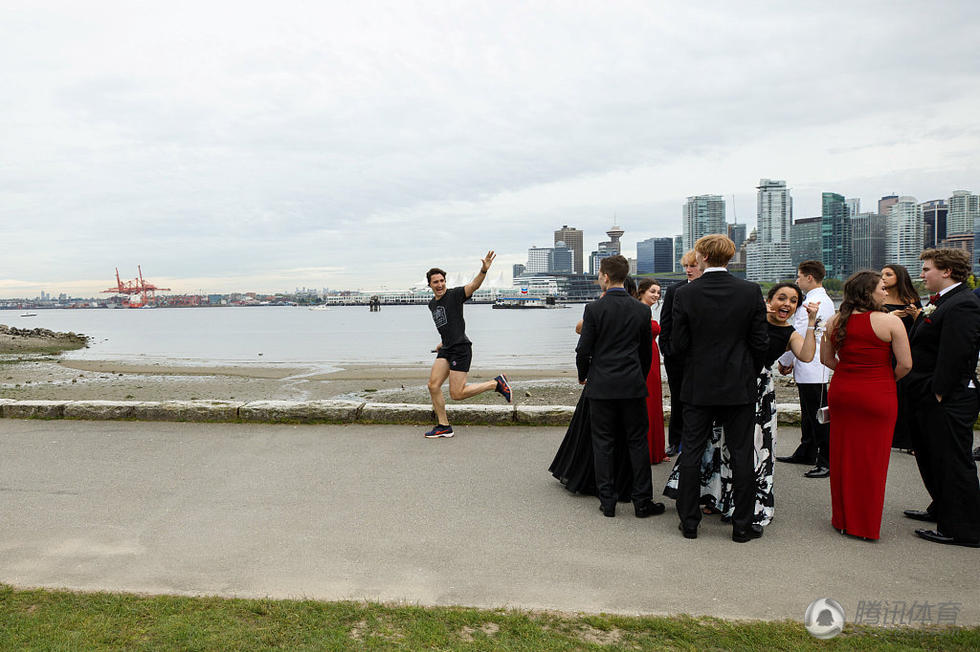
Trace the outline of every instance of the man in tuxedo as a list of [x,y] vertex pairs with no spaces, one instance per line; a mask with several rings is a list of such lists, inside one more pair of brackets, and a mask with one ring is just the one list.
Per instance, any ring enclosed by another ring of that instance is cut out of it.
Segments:
[[[665,455],[672,457],[678,455],[683,429],[683,404],[680,397],[683,375],[683,361],[675,357],[670,346],[673,322],[672,316],[673,292],[679,285],[672,285],[665,290],[661,312],[660,352],[662,356],[670,391],[670,417],[668,429],[668,447]],[[684,253],[681,260],[687,279],[686,284],[701,276],[702,270],[698,265],[694,250]]]
[[807,294],[797,311],[793,324],[797,332],[805,337],[808,324],[807,303],[818,303],[818,325],[816,330],[817,348],[813,360],[806,363],[796,360],[792,352],[786,352],[779,359],[779,370],[784,376],[792,368],[801,406],[801,442],[792,455],[776,457],[777,461],[801,464],[815,464],[813,468],[803,474],[807,478],[829,478],[829,424],[816,421],[817,410],[827,405],[827,386],[830,376],[830,370],[820,362],[819,348],[823,327],[834,314],[834,304],[822,285],[826,273],[825,266],[819,260],[807,260],[798,265],[797,285]]
[[765,307],[759,285],[735,277],[728,273],[727,264],[735,252],[734,243],[726,236],[715,234],[701,237],[695,245],[695,255],[704,272],[701,277],[675,290],[673,309],[672,352],[685,361],[680,399],[684,402],[684,425],[676,507],[680,518],[679,528],[686,538],[696,538],[701,517],[700,502],[700,464],[714,421],[723,426],[732,469],[734,506],[732,540],[741,543],[762,536],[761,528],[752,528],[751,521],[755,503],[753,418],[756,399],[756,379],[764,364],[768,343]]
[[904,515],[916,520],[937,522],[934,530],[916,529],[915,533],[922,538],[936,543],[980,547],[980,489],[976,464],[972,457],[973,427],[980,409],[980,387],[975,372],[980,344],[980,301],[964,282],[971,271],[966,251],[955,249],[931,249],[922,253],[922,278],[926,287],[932,294],[929,305],[919,311],[910,333],[913,368],[906,378],[904,417],[909,420],[911,437],[921,477],[933,501],[926,510],[905,510]]
[[614,452],[617,445],[627,445],[632,471],[632,499],[635,516],[642,518],[663,513],[666,506],[652,501],[652,485],[649,450],[647,440],[648,420],[646,408],[646,377],[652,363],[652,334],[649,308],[628,294],[622,286],[629,272],[629,263],[622,255],[616,255],[602,259],[597,277],[605,295],[585,308],[581,336],[575,351],[579,382],[585,385],[583,393],[589,402],[597,490],[602,514],[613,518],[618,497],[615,491]]

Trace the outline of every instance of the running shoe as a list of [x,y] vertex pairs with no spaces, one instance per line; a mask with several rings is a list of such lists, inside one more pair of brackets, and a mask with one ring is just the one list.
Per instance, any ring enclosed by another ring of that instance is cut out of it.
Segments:
[[450,438],[454,436],[454,432],[451,425],[444,425],[438,424],[432,429],[424,434],[425,438]]
[[497,384],[495,391],[502,395],[508,403],[512,403],[512,390],[505,375],[501,374],[496,377],[495,380]]

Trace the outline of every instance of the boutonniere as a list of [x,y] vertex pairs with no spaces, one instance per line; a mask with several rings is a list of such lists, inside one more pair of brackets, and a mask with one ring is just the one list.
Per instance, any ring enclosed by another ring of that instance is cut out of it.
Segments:
[[937,306],[934,304],[930,304],[922,308],[922,315],[925,317],[929,317],[935,311]]

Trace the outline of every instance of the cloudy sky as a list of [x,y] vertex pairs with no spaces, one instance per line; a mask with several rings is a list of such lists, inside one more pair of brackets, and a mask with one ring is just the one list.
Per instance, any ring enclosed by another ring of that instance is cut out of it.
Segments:
[[818,215],[822,190],[861,198],[867,210],[884,194],[912,195],[921,200],[947,197],[956,189],[980,190],[980,2],[905,1],[796,3],[623,1],[244,2],[3,0],[0,11],[0,297],[35,296],[39,290],[89,295],[108,287],[118,265],[124,278],[135,276],[137,263],[151,280],[179,291],[291,290],[297,287],[408,288],[433,264],[471,275],[488,247],[496,250],[505,282],[530,245],[551,246],[553,230],[565,223],[583,229],[588,251],[614,221],[624,228],[627,254],[641,238],[678,234],[685,196],[711,193],[727,196],[729,221],[755,222],[755,187],[761,177],[785,179],[793,190],[796,218]]

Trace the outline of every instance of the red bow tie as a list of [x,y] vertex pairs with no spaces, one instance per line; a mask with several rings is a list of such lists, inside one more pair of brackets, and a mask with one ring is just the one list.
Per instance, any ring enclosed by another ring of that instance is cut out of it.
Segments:
[[929,300],[931,304],[935,304],[939,299],[941,295],[937,293],[935,294],[930,295]]

